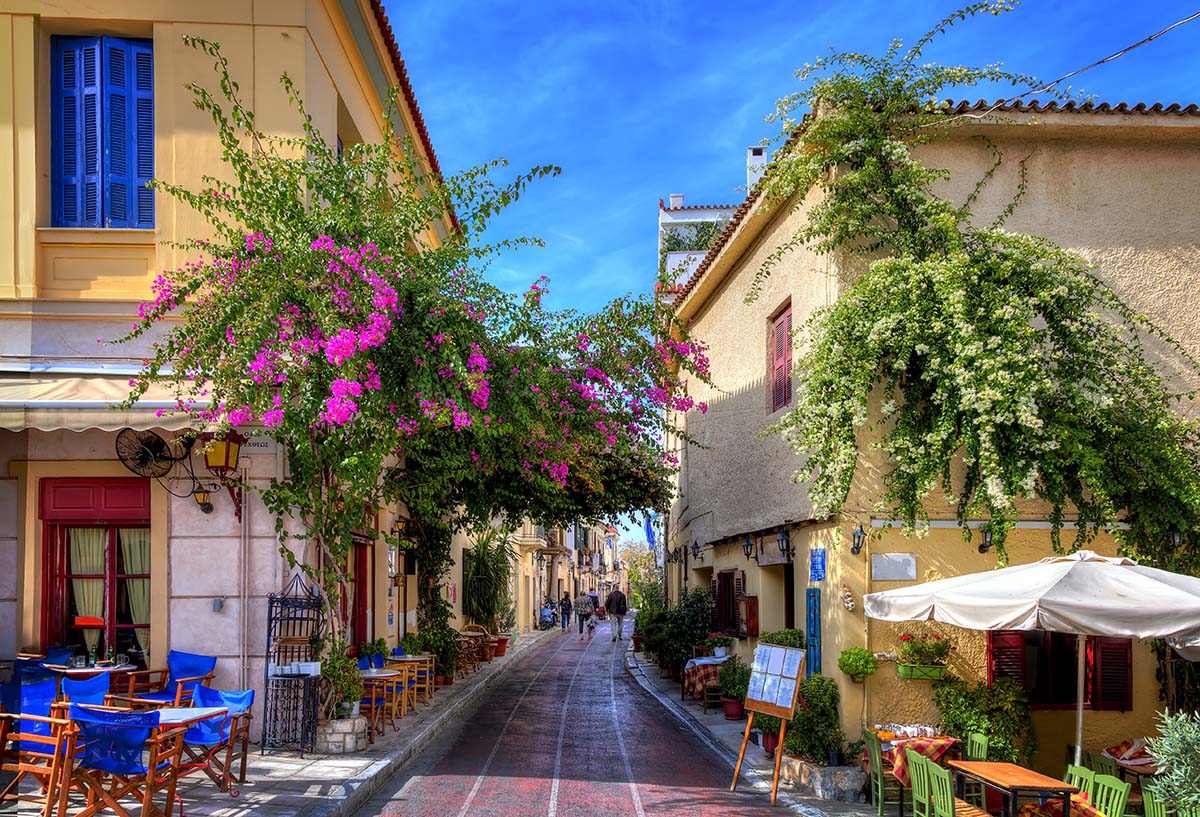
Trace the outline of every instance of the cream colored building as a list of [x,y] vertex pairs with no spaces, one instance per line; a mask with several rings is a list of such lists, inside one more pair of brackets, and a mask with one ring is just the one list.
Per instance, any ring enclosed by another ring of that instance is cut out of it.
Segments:
[[[837,671],[838,655],[849,646],[865,646],[878,653],[896,653],[903,628],[864,619],[863,594],[903,586],[908,580],[883,577],[912,575],[919,581],[989,569],[997,560],[963,541],[948,509],[934,509],[935,525],[925,539],[906,539],[872,511],[879,493],[877,453],[866,454],[841,519],[816,518],[804,487],[790,481],[799,461],[779,436],[761,434],[790,408],[790,368],[795,349],[785,347],[783,394],[775,388],[777,331],[799,328],[814,310],[835,301],[853,270],[840,257],[816,255],[803,246],[790,252],[766,282],[758,299],[748,305],[742,300],[763,260],[804,222],[806,209],[770,211],[752,194],[690,279],[672,292],[677,313],[710,348],[713,387],[693,383],[692,396],[709,404],[707,415],[694,410],[682,418],[688,432],[704,446],[683,449],[678,496],[669,518],[666,548],[679,549],[684,557],[667,565],[671,598],[688,586],[714,589],[720,596],[723,628],[749,636],[739,641],[738,653],[751,653],[755,634],[791,625],[809,632],[811,659],[841,686],[843,726],[852,740],[863,723],[937,721],[928,682],[897,680],[894,664],[887,663],[861,686]],[[1014,107],[1003,112],[1007,123],[973,123],[920,150],[927,165],[950,168],[951,178],[939,192],[962,203],[993,162],[983,134],[1007,157],[974,208],[980,223],[989,223],[1016,194],[1019,161],[1025,159],[1029,188],[1005,228],[1043,235],[1094,260],[1099,275],[1137,312],[1166,327],[1193,355],[1200,354],[1200,310],[1196,309],[1195,283],[1200,264],[1196,227],[1200,213],[1200,115],[1192,108],[1037,110]],[[1121,667],[1119,649],[1106,668],[1125,678],[1129,711],[1089,711],[1085,718],[1085,746],[1095,748],[1153,732],[1159,689],[1149,644],[1134,642]],[[1035,706],[1034,721],[1041,769],[1059,774],[1073,714],[1069,706]],[[1032,561],[1051,552],[1044,508],[1027,506],[1007,545],[1012,563]],[[989,646],[985,634],[938,627],[958,644],[949,668],[960,676],[983,681],[989,672]],[[859,523],[881,534],[856,555],[850,552],[852,532]],[[1025,644],[1026,652],[1054,662],[1054,644]],[[822,580],[809,581],[814,553],[826,561]],[[872,561],[892,553],[892,568]],[[1099,541],[1097,550],[1113,552],[1112,541]],[[931,632],[936,628],[913,625],[914,632]]]
[[[116,432],[127,425],[171,440],[180,423],[156,419],[153,395],[131,412],[110,412],[106,404],[122,399],[147,347],[99,345],[126,332],[157,271],[183,261],[170,242],[204,234],[204,220],[176,201],[141,187],[146,177],[200,189],[203,174],[221,172],[221,148],[208,115],[195,108],[183,83],[197,81],[218,93],[211,58],[181,43],[184,34],[220,42],[242,95],[273,134],[300,137],[300,122],[278,80],[285,70],[296,84],[317,127],[330,142],[381,141],[384,103],[391,86],[402,89],[399,127],[411,135],[427,171],[438,166],[380,0],[263,0],[244,2],[0,0],[0,180],[0,657],[62,643],[131,652],[152,667],[164,666],[168,648],[218,655],[216,686],[230,690],[261,686],[264,669],[266,595],[284,588],[290,571],[278,551],[273,518],[250,491],[238,515],[227,492],[213,493],[210,515],[188,494],[191,484],[178,467],[161,481],[135,476],[116,459]],[[415,619],[415,587],[406,587],[403,560],[391,560],[370,529],[352,557],[354,636],[395,640]],[[282,473],[283,459],[272,443],[245,446],[238,467],[240,478],[258,486]],[[95,115],[97,80],[107,88],[127,83],[129,94],[104,96],[104,109],[129,114],[123,125]],[[86,633],[76,618],[95,607],[104,623]],[[430,229],[423,240],[436,245],[449,221]],[[99,134],[74,130],[75,117],[99,126]],[[81,566],[70,548],[103,557]],[[394,514],[382,510],[375,528],[390,529]],[[103,594],[74,590],[99,580]]]

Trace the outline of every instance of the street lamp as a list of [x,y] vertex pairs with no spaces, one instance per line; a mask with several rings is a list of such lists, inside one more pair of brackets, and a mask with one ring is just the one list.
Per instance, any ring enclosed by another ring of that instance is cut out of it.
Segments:
[[856,556],[860,554],[866,542],[867,535],[860,521],[852,536],[852,541],[851,554]]
[[698,561],[702,561],[701,550],[697,540],[694,540],[691,547],[692,559]]
[[750,559],[755,551],[754,544],[748,534],[742,545],[743,551],[745,555],[746,559]]

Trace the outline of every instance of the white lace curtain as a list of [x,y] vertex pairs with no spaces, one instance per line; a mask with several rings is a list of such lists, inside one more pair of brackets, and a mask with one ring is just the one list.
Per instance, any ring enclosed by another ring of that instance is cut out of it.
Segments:
[[[118,528],[118,534],[125,574],[150,574],[150,530],[145,528]],[[146,578],[128,578],[124,580],[131,617],[134,623],[150,623],[150,580]],[[148,662],[150,650],[150,627],[136,627],[135,632],[139,644]]]
[[[68,528],[71,572],[75,574],[98,574],[102,576],[105,572],[105,546],[106,530],[98,528]],[[100,618],[104,617],[104,578],[77,578],[71,580],[77,615]],[[83,634],[88,651],[96,651],[102,630],[96,629],[83,629]]]

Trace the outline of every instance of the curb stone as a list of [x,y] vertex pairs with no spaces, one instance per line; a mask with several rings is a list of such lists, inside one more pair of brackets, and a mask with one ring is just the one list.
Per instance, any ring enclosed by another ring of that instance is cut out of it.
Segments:
[[[454,722],[466,710],[472,707],[481,695],[521,661],[514,660],[497,667],[469,691],[449,705],[436,717],[424,726],[413,738],[346,780],[341,785],[341,796],[334,794],[305,806],[295,813],[295,817],[348,817]],[[511,644],[507,657],[521,659],[538,645],[547,643],[561,634],[557,633],[524,640],[529,646],[514,651]]]
[[[645,692],[656,700],[695,734],[732,770],[736,765],[737,753],[733,751],[711,732],[707,726],[669,697],[663,694],[649,683],[641,666],[634,658],[631,645],[626,654],[625,668],[627,672]],[[770,798],[771,780],[762,776],[756,769],[744,762],[739,779],[756,792]],[[797,802],[782,786],[777,793],[777,801],[802,817],[830,817],[825,811]]]

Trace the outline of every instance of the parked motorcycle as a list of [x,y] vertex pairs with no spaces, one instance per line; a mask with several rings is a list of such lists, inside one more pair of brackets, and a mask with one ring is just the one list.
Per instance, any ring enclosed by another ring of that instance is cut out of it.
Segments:
[[557,604],[546,604],[541,608],[537,627],[541,630],[546,630],[558,625],[559,621],[559,616]]

